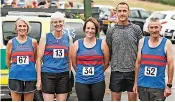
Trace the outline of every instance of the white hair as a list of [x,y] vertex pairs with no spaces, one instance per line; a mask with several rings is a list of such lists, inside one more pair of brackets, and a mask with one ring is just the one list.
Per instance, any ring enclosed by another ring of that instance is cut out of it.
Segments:
[[52,20],[56,18],[56,19],[65,20],[65,15],[62,13],[58,11],[54,13],[53,13],[51,17],[51,21]]

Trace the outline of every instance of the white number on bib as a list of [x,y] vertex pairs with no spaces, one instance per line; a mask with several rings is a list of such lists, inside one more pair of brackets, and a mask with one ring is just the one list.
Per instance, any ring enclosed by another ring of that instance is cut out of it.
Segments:
[[29,64],[29,56],[17,56],[17,64],[21,65],[22,64]]
[[53,58],[64,58],[64,49],[53,49]]
[[94,67],[83,67],[83,75],[94,75]]
[[155,67],[151,67],[145,66],[145,70],[144,75],[147,76],[152,76],[156,77],[157,73],[157,68]]

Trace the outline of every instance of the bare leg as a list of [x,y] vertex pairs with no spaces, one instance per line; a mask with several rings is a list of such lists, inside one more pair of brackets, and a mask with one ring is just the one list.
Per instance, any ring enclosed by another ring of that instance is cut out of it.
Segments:
[[122,92],[112,92],[112,101],[120,101],[121,100],[121,96]]
[[21,96],[23,96],[19,93],[17,93],[13,91],[11,91],[12,102],[13,101],[21,101]]
[[128,94],[128,100],[131,101],[137,101],[137,94],[133,92],[127,92]]
[[66,101],[67,99],[67,97],[68,93],[63,93],[65,94],[57,94],[56,96],[56,100],[59,101]]
[[33,101],[34,96],[34,92],[30,93],[25,93],[24,96],[24,101]]
[[44,101],[53,101],[54,99],[54,94],[50,94],[44,93],[43,94]]

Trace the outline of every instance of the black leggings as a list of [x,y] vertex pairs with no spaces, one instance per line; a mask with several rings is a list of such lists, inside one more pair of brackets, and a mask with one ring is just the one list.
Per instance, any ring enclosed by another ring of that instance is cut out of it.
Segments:
[[105,91],[105,81],[103,81],[93,84],[84,84],[76,82],[75,87],[77,95],[79,101],[103,101],[103,99]]

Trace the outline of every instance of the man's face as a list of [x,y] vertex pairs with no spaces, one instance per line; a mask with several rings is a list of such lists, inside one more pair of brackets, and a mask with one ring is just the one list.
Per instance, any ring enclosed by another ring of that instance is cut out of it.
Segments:
[[151,37],[155,37],[153,38],[160,36],[161,26],[160,22],[158,21],[154,22],[149,22],[148,29],[149,32]]
[[118,5],[117,12],[118,20],[122,22],[127,21],[128,21],[129,13],[128,6],[126,5]]

